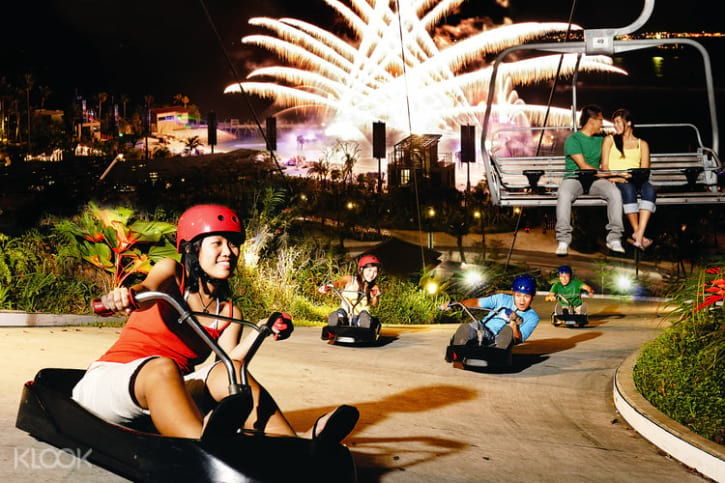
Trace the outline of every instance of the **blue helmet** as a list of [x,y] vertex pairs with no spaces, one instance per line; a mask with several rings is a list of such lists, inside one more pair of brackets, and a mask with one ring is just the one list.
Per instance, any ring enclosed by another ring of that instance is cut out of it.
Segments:
[[563,265],[558,268],[558,274],[570,274],[570,276],[573,272],[571,267],[567,265]]
[[512,286],[512,292],[518,292],[531,295],[535,295],[536,291],[536,282],[533,276],[526,274],[517,276],[513,281]]

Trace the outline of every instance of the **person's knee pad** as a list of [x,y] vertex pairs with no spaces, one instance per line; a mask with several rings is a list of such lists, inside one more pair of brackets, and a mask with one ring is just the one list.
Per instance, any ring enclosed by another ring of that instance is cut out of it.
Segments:
[[328,315],[328,325],[333,326],[343,325],[347,325],[347,317],[346,313],[342,310],[338,310]]
[[472,330],[469,323],[464,323],[459,326],[453,336],[451,340],[451,345],[465,345],[471,338],[471,334]]
[[357,320],[357,325],[360,327],[367,328],[371,327],[372,322],[372,318],[368,311],[363,311],[358,315]]

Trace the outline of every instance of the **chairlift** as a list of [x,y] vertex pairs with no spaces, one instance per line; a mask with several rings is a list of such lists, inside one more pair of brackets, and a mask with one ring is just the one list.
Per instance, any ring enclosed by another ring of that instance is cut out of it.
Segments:
[[[719,137],[712,72],[709,54],[701,44],[690,38],[638,39],[614,39],[633,33],[646,23],[654,9],[655,0],[645,0],[642,12],[634,22],[626,27],[613,29],[584,29],[584,41],[537,43],[509,47],[498,55],[493,64],[481,137],[481,149],[484,167],[492,202],[499,206],[556,206],[558,185],[565,174],[563,146],[566,137],[577,130],[577,74],[582,55],[611,55],[665,46],[686,45],[695,48],[702,56],[709,117],[712,130],[712,147],[705,146],[698,127],[691,123],[637,124],[637,133],[647,131],[646,139],[683,139],[682,146],[673,146],[671,142],[660,144],[664,147],[659,149],[657,141],[650,141],[653,151],[650,156],[651,166],[648,171],[632,170],[633,177],[650,175],[650,181],[657,189],[657,205],[681,205],[688,204],[703,205],[725,203],[725,194],[718,190],[717,177],[723,168],[719,156]],[[515,52],[541,52],[567,54],[577,54],[577,64],[572,82],[571,124],[567,126],[518,127],[494,128],[491,117],[496,78],[500,67],[506,57]],[[574,202],[574,206],[603,206],[607,201],[586,193]],[[582,170],[579,174],[586,192],[586,180],[593,181],[593,174]],[[529,140],[529,144],[520,142],[522,138]]]

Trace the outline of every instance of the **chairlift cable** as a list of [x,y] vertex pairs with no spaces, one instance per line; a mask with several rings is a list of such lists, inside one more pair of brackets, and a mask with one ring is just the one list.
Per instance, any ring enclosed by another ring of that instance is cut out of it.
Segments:
[[[208,23],[214,34],[227,63],[235,82],[239,87],[241,93],[257,127],[266,145],[268,145],[268,137],[259,120],[258,116],[249,99],[248,95],[244,89],[237,71],[224,45],[224,42],[206,5],[205,0],[199,0],[201,6],[207,19]],[[285,175],[273,150],[269,150],[271,157],[277,167],[277,170],[286,183],[290,193],[294,192],[291,184]]]
[[[402,70],[402,74],[404,82],[405,95],[409,133],[409,139],[412,141],[408,144],[410,150],[413,144],[412,122],[410,110],[409,92],[407,80],[406,60],[401,17],[399,0],[396,0],[396,11],[398,19],[399,34],[401,51]],[[414,163],[412,173],[415,197],[418,231],[422,234],[421,210],[420,203],[419,191],[415,166]],[[420,250],[422,272],[425,272],[425,254],[422,244]],[[411,154],[411,162],[412,160],[412,152]]]
[[[545,128],[547,124],[553,98],[558,82],[565,54],[562,53],[560,56],[553,84],[549,94],[544,119],[542,125]],[[504,270],[508,269],[512,254],[515,244],[524,208],[523,207],[519,209],[512,241],[508,254]],[[569,15],[567,29],[564,40],[564,44],[568,41],[570,36],[574,13],[576,8],[576,0],[572,0],[572,3]],[[536,151],[536,156],[539,156],[544,133],[544,129],[542,129],[540,133]],[[577,71],[578,69],[578,62],[577,64]]]
[[[557,87],[562,66],[565,55],[563,52],[560,56],[554,82],[550,91],[542,127],[546,127],[547,125],[554,94]],[[568,20],[567,30],[564,39],[564,43],[568,42],[570,37],[574,13],[576,8],[576,0],[572,0],[572,4]],[[542,129],[540,133],[536,151],[536,157],[540,154],[541,145],[543,140],[544,130]]]

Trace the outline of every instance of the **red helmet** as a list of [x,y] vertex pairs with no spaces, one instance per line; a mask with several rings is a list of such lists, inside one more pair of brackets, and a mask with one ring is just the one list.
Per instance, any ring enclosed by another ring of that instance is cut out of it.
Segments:
[[380,260],[376,256],[372,255],[364,255],[359,259],[358,264],[358,270],[361,271],[365,266],[369,265],[380,266],[381,264]]
[[244,232],[241,221],[237,214],[229,208],[221,205],[208,204],[194,206],[186,210],[181,216],[178,222],[177,231],[177,251],[181,252],[181,244],[187,242],[191,242],[196,236],[220,232],[235,233],[241,235],[241,243],[244,239]]

